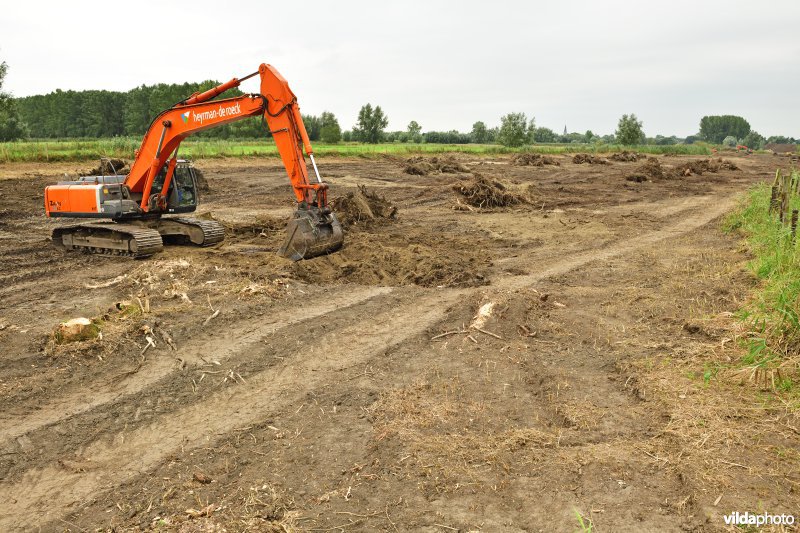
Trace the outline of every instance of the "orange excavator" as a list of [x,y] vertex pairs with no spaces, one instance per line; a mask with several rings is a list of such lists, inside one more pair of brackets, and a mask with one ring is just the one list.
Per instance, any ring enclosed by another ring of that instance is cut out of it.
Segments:
[[[236,78],[204,92],[194,94],[158,115],[147,130],[127,176],[90,176],[45,187],[45,208],[48,217],[87,218],[107,219],[55,228],[52,235],[54,244],[67,249],[84,249],[92,252],[145,258],[161,250],[164,242],[208,246],[224,240],[224,228],[219,222],[182,216],[163,215],[192,213],[197,207],[197,178],[189,162],[177,159],[181,141],[192,134],[249,117],[262,116],[268,126],[287,172],[298,206],[287,227],[287,239],[277,253],[295,261],[333,252],[343,245],[343,230],[327,201],[328,184],[321,179],[295,96],[280,73],[270,65],[262,63],[257,71],[240,79]],[[260,76],[260,92],[224,99],[212,99],[256,75]],[[311,161],[315,179],[310,179],[303,148]]]

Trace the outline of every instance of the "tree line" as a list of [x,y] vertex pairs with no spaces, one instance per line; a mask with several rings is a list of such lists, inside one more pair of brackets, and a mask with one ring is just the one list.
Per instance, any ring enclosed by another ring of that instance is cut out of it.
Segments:
[[[495,143],[513,147],[536,143],[635,144],[669,145],[701,141],[732,146],[743,145],[758,149],[769,143],[798,143],[797,139],[781,136],[766,138],[753,130],[744,118],[732,115],[701,117],[698,133],[682,139],[675,136],[646,137],[641,121],[632,113],[620,117],[615,134],[599,135],[591,131],[558,133],[549,128],[537,126],[535,119],[520,112],[509,113],[501,117],[499,127],[488,127],[484,121],[475,121],[470,132],[448,131],[424,131],[417,121],[411,121],[405,130],[387,131],[389,120],[381,106],[368,103],[360,108],[354,127],[343,131],[336,116],[327,110],[319,115],[302,115],[310,140],[328,143],[346,142],[389,143],[484,144]],[[121,136],[142,136],[155,116],[194,93],[204,91],[220,84],[213,79],[197,83],[142,85],[125,92],[100,90],[68,91],[57,90],[48,94],[16,98],[1,90],[8,65],[4,61],[0,66],[0,141],[28,138],[97,138]],[[270,135],[259,116],[200,132],[199,137],[229,139],[257,139]],[[226,98],[244,94],[235,87],[218,98]]]

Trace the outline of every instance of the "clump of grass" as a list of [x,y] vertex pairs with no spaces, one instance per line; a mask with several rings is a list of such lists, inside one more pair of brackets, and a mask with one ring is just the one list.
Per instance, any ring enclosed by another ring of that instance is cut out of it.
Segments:
[[574,509],[574,513],[578,523],[579,531],[583,533],[591,533],[593,530],[593,524],[590,518],[584,516],[576,509]]
[[[753,258],[749,265],[750,269],[760,281],[760,285],[739,315],[748,324],[749,332],[744,341],[746,352],[741,361],[744,365],[752,368],[756,379],[760,376],[766,381],[771,380],[771,388],[786,390],[790,388],[800,368],[800,255],[789,224],[781,223],[777,213],[770,212],[771,187],[763,183],[753,188],[742,205],[724,221],[726,230],[742,234]],[[789,199],[787,213],[800,208],[800,196],[792,194]],[[800,174],[793,170],[790,190],[795,190]]]

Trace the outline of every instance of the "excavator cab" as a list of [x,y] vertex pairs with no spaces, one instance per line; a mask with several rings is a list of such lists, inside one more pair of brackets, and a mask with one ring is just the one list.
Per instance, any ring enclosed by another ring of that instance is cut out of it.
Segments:
[[[166,195],[166,213],[181,213],[194,212],[198,204],[198,189],[196,172],[190,161],[184,160],[178,160],[175,170]],[[154,179],[152,189],[154,191],[161,191],[166,177],[168,165],[164,165],[159,173]]]

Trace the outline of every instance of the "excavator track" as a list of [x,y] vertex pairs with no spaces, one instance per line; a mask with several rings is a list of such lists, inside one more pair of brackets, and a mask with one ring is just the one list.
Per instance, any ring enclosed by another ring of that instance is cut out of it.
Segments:
[[83,250],[93,253],[126,256],[141,258],[150,256],[162,250],[163,246],[161,235],[157,230],[132,224],[108,223],[87,223],[70,226],[55,228],[52,234],[53,244],[59,247],[67,249]]
[[204,247],[213,245],[220,242],[224,239],[224,226],[218,222],[211,220],[205,220],[188,217],[178,217],[169,219],[178,223],[196,228],[202,232],[203,240],[199,243],[192,240],[193,243]]

